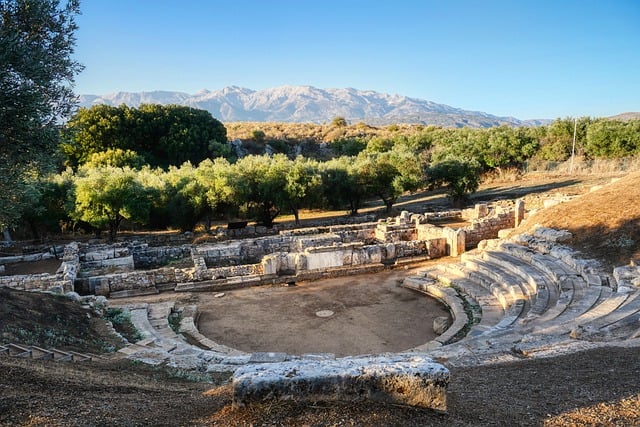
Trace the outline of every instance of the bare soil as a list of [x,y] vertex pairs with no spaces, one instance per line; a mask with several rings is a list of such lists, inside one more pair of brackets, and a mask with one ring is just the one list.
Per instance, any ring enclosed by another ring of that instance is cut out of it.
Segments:
[[[311,404],[276,403],[232,409],[228,375],[208,376],[206,382],[193,374],[161,368],[153,368],[127,361],[93,362],[89,364],[67,364],[0,357],[0,425],[60,426],[109,425],[135,426],[140,425],[297,426],[403,426],[552,425],[571,426],[582,425],[625,426],[640,425],[640,351],[636,349],[604,348],[565,356],[470,368],[451,368],[451,381],[448,393],[448,414],[440,414],[401,406],[366,403],[336,403],[322,402]],[[640,174],[634,173],[608,187],[538,213],[527,220],[523,229],[532,227],[536,223],[568,229],[576,234],[571,244],[583,251],[584,256],[598,258],[608,265],[638,259],[640,248],[640,197]],[[590,176],[526,181],[495,185],[478,193],[476,200],[524,197],[530,208],[552,196],[587,193],[592,184],[609,182],[610,176]],[[88,340],[81,332],[80,324],[91,321],[85,312],[78,313],[76,322],[71,301],[55,307],[41,301],[48,295],[30,294],[26,296],[0,295],[0,326],[11,325],[19,313],[30,312],[33,327],[46,328],[56,322],[38,311],[61,313],[69,312],[71,317],[58,326],[81,340]],[[424,200],[403,199],[399,208],[423,205],[432,201],[426,195]],[[93,334],[104,338],[103,332],[96,330]],[[25,320],[20,320],[23,329],[29,325]]]
[[45,273],[50,274],[54,274],[60,266],[62,261],[54,258],[28,262],[22,262],[5,264],[5,271],[0,273],[0,275],[25,275]]
[[[277,286],[250,288],[227,292],[223,298],[199,298],[199,331],[216,342],[244,351],[279,351],[291,354],[318,353],[333,353],[340,356],[402,351],[426,343],[436,337],[432,327],[434,318],[441,316],[450,317],[447,309],[440,303],[420,293],[400,287],[399,282],[409,272],[403,269],[378,273],[301,283],[288,287]],[[326,318],[318,317],[316,313],[322,310],[331,310],[334,314]]]

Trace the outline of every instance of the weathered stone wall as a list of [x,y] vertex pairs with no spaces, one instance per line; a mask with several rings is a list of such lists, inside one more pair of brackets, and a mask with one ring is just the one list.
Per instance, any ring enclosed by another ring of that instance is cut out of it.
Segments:
[[125,243],[120,242],[113,245],[102,244],[98,245],[92,245],[84,244],[80,246],[79,258],[81,266],[80,276],[85,276],[99,274],[104,274],[107,272],[124,272],[134,270],[134,261],[129,249]]
[[465,232],[447,227],[440,227],[430,224],[419,224],[417,227],[417,236],[418,240],[429,241],[436,239],[443,239],[445,242],[445,252],[442,256],[448,255],[453,256],[457,256],[465,251]]
[[77,275],[79,268],[79,251],[78,244],[74,242],[65,246],[61,264],[56,273],[52,274],[43,273],[43,274],[20,275],[0,276],[0,287],[9,287],[22,290],[45,290],[63,293],[69,292],[74,290],[74,281]]
[[285,236],[291,236],[294,240],[303,238],[303,236],[310,236],[326,234],[330,234],[339,237],[340,241],[344,243],[361,242],[372,242],[375,238],[375,231],[377,223],[373,222],[367,222],[369,223],[357,224],[340,225],[321,227],[309,227],[291,230],[284,230],[280,232],[280,235]]
[[489,215],[483,218],[473,220],[470,226],[462,228],[465,234],[465,247],[468,248],[476,247],[478,243],[482,240],[497,238],[500,230],[514,227],[516,222],[515,210],[511,208],[496,207],[494,211]]
[[140,244],[130,247],[133,257],[135,268],[140,269],[156,268],[164,266],[170,262],[190,258],[191,256],[192,245],[185,244],[178,246],[171,246],[149,247],[148,244]]
[[277,235],[252,239],[245,239],[221,243],[198,246],[193,248],[193,253],[203,257],[209,267],[236,265],[259,262],[266,255],[272,253],[290,250],[292,240],[291,236]]

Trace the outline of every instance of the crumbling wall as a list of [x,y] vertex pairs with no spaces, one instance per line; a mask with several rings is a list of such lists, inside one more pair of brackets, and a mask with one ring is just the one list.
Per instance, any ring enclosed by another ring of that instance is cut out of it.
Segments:
[[158,268],[164,266],[170,262],[192,257],[191,256],[192,245],[186,244],[178,246],[168,246],[150,247],[148,244],[144,243],[130,246],[133,257],[134,264],[136,269]]
[[39,274],[22,275],[0,276],[0,287],[9,287],[22,290],[43,290],[64,293],[69,292],[74,290],[74,281],[77,275],[79,268],[79,248],[77,242],[73,242],[65,246],[61,264],[55,274],[49,274],[45,273]]
[[505,208],[497,206],[491,214],[485,217],[473,220],[470,226],[465,227],[461,229],[465,234],[465,245],[466,249],[476,247],[480,241],[484,240],[497,238],[499,230],[516,227],[516,211],[512,208]]

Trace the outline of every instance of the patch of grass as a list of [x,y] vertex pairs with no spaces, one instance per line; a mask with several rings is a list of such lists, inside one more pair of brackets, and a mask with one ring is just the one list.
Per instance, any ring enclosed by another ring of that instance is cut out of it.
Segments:
[[174,311],[169,314],[168,318],[168,322],[170,327],[176,334],[180,334],[180,324],[183,317],[182,312],[180,311]]
[[[14,342],[29,346],[35,346],[47,349],[72,347],[79,348],[84,347],[88,341],[80,337],[72,336],[66,329],[46,327],[42,327],[38,324],[29,329],[12,326],[6,326],[1,330],[2,341],[7,342]],[[99,338],[89,340],[94,347],[98,347],[102,352],[111,353],[117,350],[115,346]]]
[[106,320],[111,322],[115,330],[128,341],[133,343],[142,340],[143,336],[132,323],[131,318],[131,312],[118,308],[108,308],[104,313],[103,318]]
[[465,337],[469,332],[472,327],[476,324],[480,322],[481,318],[481,310],[480,306],[473,301],[466,297],[464,293],[458,287],[451,285],[451,287],[455,290],[460,297],[464,310],[468,320],[465,325],[449,342],[449,343],[457,341]]

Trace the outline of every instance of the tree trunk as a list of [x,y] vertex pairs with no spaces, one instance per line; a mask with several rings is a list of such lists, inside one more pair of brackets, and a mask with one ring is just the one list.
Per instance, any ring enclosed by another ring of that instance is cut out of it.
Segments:
[[299,209],[294,206],[292,203],[290,206],[290,208],[294,216],[295,221],[295,225],[299,225],[300,224],[299,215]]
[[9,229],[8,228],[4,228],[2,232],[3,232],[3,237],[5,242],[10,243],[12,243],[12,240]]
[[115,220],[109,221],[109,241],[111,242],[115,241],[119,227],[120,224],[123,218],[119,214]]

